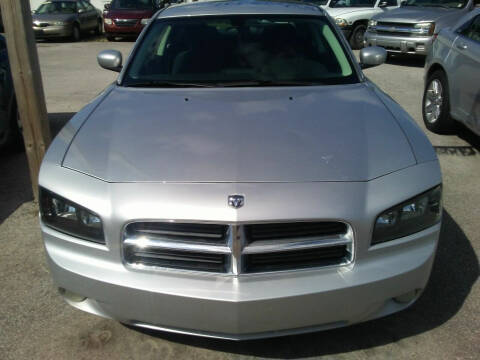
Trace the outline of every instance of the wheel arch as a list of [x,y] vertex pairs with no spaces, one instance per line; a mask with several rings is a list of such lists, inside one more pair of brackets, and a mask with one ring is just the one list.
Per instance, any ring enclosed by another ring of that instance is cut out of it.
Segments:
[[442,65],[438,63],[435,63],[431,65],[427,72],[427,76],[426,79],[430,78],[430,77],[434,72],[438,71],[442,71],[446,76],[448,82],[448,78],[447,73]]

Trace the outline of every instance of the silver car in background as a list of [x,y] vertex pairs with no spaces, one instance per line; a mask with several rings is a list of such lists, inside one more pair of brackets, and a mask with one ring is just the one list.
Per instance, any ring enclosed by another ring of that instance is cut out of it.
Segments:
[[425,87],[423,101],[423,117],[426,127],[433,132],[440,133],[451,132],[454,128],[454,120],[461,122],[480,136],[480,9],[477,9],[464,17],[454,26],[441,31],[426,59],[425,72]]
[[63,298],[75,308],[140,327],[235,340],[285,335],[340,327],[392,314],[413,305],[427,285],[434,259],[441,225],[441,175],[438,159],[427,137],[403,109],[364,76],[361,69],[383,63],[387,54],[381,47],[361,49],[360,66],[336,24],[317,6],[287,2],[245,0],[200,2],[169,7],[157,13],[143,31],[124,66],[119,51],[103,51],[98,58],[101,67],[121,72],[116,82],[72,118],[53,141],[43,161],[39,178],[40,190],[41,228],[52,276]]
[[432,42],[442,29],[448,27],[455,25],[462,17],[473,9],[478,0],[404,0],[400,8],[374,16],[369,22],[367,30],[365,34],[365,46],[382,46],[390,53],[397,53],[417,55],[425,55],[427,54]]
[[86,0],[51,0],[43,3],[34,11],[32,16],[34,33],[37,39],[70,38],[74,41],[79,41],[82,34],[93,30],[98,35],[103,32],[102,13]]

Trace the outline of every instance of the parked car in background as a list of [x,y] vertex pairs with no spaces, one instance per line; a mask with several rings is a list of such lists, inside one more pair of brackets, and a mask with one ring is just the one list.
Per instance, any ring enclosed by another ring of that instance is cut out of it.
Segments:
[[21,125],[18,112],[13,84],[9,62],[5,38],[0,34],[0,150],[13,149],[20,149],[22,145]]
[[426,127],[433,132],[442,133],[452,131],[455,120],[464,124],[476,134],[480,136],[480,9],[476,9],[465,16],[453,27],[443,29],[439,34],[427,56],[425,70],[425,87],[423,99],[423,117]]
[[350,325],[406,309],[418,299],[429,280],[441,226],[441,175],[438,159],[427,137],[403,109],[365,77],[361,69],[385,62],[386,50],[379,47],[361,49],[360,64],[330,16],[316,6],[287,2],[243,0],[239,1],[208,1],[168,7],[149,22],[124,66],[120,51],[104,50],[97,59],[103,68],[120,72],[117,81],[71,119],[50,146],[42,162],[39,179],[42,235],[52,276],[64,299],[76,308],[139,327],[237,340],[309,332]]
[[52,0],[43,3],[35,10],[32,16],[34,33],[37,39],[64,38],[70,38],[74,41],[79,41],[82,34],[93,30],[97,34],[101,34],[103,29],[101,12],[90,4],[88,1],[80,0]]
[[104,24],[105,34],[108,40],[112,41],[117,37],[137,37],[153,15],[159,8],[157,0],[112,0],[111,4],[105,4],[104,19]]
[[329,0],[327,5],[323,7],[335,20],[336,24],[341,28],[345,36],[353,49],[358,49],[364,47],[364,35],[368,25],[368,21],[375,15],[382,14],[388,11],[400,7],[400,0]]
[[382,14],[374,16],[370,21],[365,36],[365,44],[369,46],[381,46],[391,53],[396,53],[426,55],[434,38],[437,36],[441,29],[454,25],[467,13],[473,9],[477,0],[407,0],[402,2],[402,6],[398,9]]

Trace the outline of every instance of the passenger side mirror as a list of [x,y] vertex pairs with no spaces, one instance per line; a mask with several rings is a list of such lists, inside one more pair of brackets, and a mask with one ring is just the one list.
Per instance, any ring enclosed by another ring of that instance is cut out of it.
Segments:
[[404,6],[408,3],[406,2],[408,1],[404,0],[400,2],[400,6]]
[[386,1],[380,1],[380,3],[378,5],[379,8],[383,8],[388,6],[388,2]]
[[387,52],[384,48],[376,46],[371,46],[373,47],[369,47],[363,48],[360,52],[360,65],[362,69],[364,69],[380,65],[386,61],[387,57]]
[[104,10],[109,10],[110,8],[110,3],[106,3],[105,5],[104,3]]
[[103,68],[109,70],[111,70],[116,72],[120,72],[122,69],[122,55],[119,51],[115,50],[104,50],[99,53],[97,57],[98,64]]

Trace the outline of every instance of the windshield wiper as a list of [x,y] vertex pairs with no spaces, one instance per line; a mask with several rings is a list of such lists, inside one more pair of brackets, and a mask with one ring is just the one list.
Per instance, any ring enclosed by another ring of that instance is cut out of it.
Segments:
[[200,87],[213,87],[214,85],[206,83],[191,83],[181,82],[163,81],[159,81],[152,80],[148,81],[143,81],[128,83],[123,86],[128,87],[145,87],[168,88],[179,88]]
[[214,84],[220,87],[249,87],[256,86],[260,87],[267,86],[308,86],[323,85],[323,83],[315,81],[306,81],[284,80],[247,80],[245,81],[236,81],[220,83]]
[[421,6],[426,7],[439,7],[443,8],[450,9],[451,7],[441,4],[426,4]]

